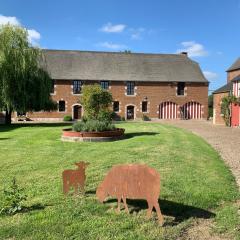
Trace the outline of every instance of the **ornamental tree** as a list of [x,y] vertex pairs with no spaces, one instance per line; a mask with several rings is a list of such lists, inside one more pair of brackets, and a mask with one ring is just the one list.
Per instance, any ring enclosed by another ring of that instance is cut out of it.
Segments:
[[223,115],[223,116],[226,126],[231,126],[231,104],[239,102],[238,101],[238,100],[235,96],[229,95],[231,96],[226,96],[222,98],[221,105],[221,112]]
[[110,111],[110,107],[113,101],[111,93],[107,91],[102,89],[98,84],[93,84],[95,85],[87,85],[83,86],[83,93],[80,101],[83,106],[84,110],[84,114],[87,119],[108,120],[110,120],[110,117],[112,113],[112,111]]
[[40,49],[33,46],[29,43],[27,30],[18,26],[8,24],[0,26],[0,110],[5,111],[5,124],[11,124],[11,115],[13,111],[22,112],[32,111],[49,110],[56,108],[56,104],[50,99],[51,85],[51,80],[45,68],[43,55]]

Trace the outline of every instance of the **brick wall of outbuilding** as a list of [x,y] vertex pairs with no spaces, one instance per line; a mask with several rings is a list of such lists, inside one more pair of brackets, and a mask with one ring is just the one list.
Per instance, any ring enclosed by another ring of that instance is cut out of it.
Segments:
[[[176,91],[177,87],[176,83],[161,83],[139,82],[135,82],[135,88],[136,96],[126,96],[126,83],[118,81],[120,82],[110,82],[110,87],[109,91],[112,93],[114,101],[119,101],[120,105],[120,111],[118,114],[123,117],[126,117],[126,105],[134,105],[136,110],[136,118],[141,118],[143,114],[141,111],[141,102],[147,99],[148,103],[148,113],[143,113],[151,118],[159,118],[159,104],[166,101],[171,101],[176,103],[180,106],[186,103],[191,101],[195,101],[201,104],[203,113],[203,118],[207,118],[208,114],[208,85],[204,83],[192,83],[186,84],[186,88],[185,90],[186,96],[177,96]],[[54,120],[61,119],[66,115],[72,115],[72,106],[75,104],[80,103],[80,99],[81,95],[72,95],[72,81],[68,80],[57,80],[55,87],[55,94],[52,95],[53,100],[58,101],[63,99],[66,103],[66,111],[64,112],[52,111],[54,112],[40,112],[28,113],[28,117],[37,119],[41,120],[47,118],[50,120]],[[86,81],[86,84],[92,84],[97,82]]]

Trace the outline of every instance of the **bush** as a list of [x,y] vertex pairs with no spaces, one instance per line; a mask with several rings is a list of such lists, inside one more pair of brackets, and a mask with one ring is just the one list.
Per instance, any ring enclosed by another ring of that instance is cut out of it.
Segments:
[[65,115],[67,116],[64,116],[63,120],[66,121],[72,121],[72,117],[69,115]]
[[101,121],[106,122],[110,122],[112,121],[114,116],[114,112],[107,110],[101,110],[98,115],[98,120]]
[[81,121],[74,124],[73,126],[73,130],[77,132],[92,132],[92,131],[96,132],[100,132],[114,130],[115,128],[115,126],[111,123],[106,121],[92,120],[88,120],[85,122]]
[[147,115],[143,115],[142,118],[143,121],[151,121],[151,120]]
[[75,123],[74,122],[72,129],[77,132],[85,131],[82,129],[84,129],[86,122],[84,121],[79,121]]
[[23,202],[27,199],[27,195],[24,193],[24,189],[19,187],[16,182],[16,180],[14,177],[12,180],[12,183],[8,190],[4,190],[4,200],[3,205],[1,208],[0,213],[3,214],[3,213],[6,214],[12,215],[18,212],[22,211],[23,207]]
[[103,89],[98,85],[100,84],[95,84],[93,85],[85,85],[83,86],[83,90],[81,98],[81,103],[84,109],[84,113],[87,117],[89,119],[99,119],[103,112],[108,112],[113,100],[112,97],[111,93]]
[[213,116],[213,109],[214,108],[210,107],[208,109],[208,118],[212,118]]
[[121,121],[125,121],[125,117],[121,117]]

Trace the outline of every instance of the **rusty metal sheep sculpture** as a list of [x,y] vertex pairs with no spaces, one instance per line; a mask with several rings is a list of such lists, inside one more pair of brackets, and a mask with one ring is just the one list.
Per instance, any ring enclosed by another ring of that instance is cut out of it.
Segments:
[[62,174],[63,186],[63,191],[65,195],[67,195],[72,187],[74,188],[74,193],[77,194],[81,188],[82,192],[84,192],[84,189],[86,177],[85,170],[89,163],[86,163],[82,161],[74,164],[78,167],[78,168],[74,170],[68,169],[69,170],[64,170]]
[[116,197],[118,202],[118,206],[117,211],[120,212],[120,205],[122,200],[127,213],[129,213],[128,207],[125,199],[143,199],[147,200],[148,205],[147,216],[150,219],[153,208],[155,208],[157,213],[158,219],[161,226],[163,225],[163,217],[159,205],[158,200],[160,192],[160,176],[158,172],[154,169],[142,164],[127,164],[125,165],[121,165],[113,166],[97,189],[96,194],[99,201],[102,202],[109,196]]

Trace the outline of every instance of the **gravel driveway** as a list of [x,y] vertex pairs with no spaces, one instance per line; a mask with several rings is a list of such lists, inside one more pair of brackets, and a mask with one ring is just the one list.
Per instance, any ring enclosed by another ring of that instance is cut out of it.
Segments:
[[209,121],[187,120],[169,121],[162,121],[161,122],[176,126],[178,127],[187,129],[200,136],[206,140],[210,144],[218,151],[226,163],[230,168],[232,172],[236,179],[236,181],[240,189],[240,128],[231,128],[223,126],[214,125]]

